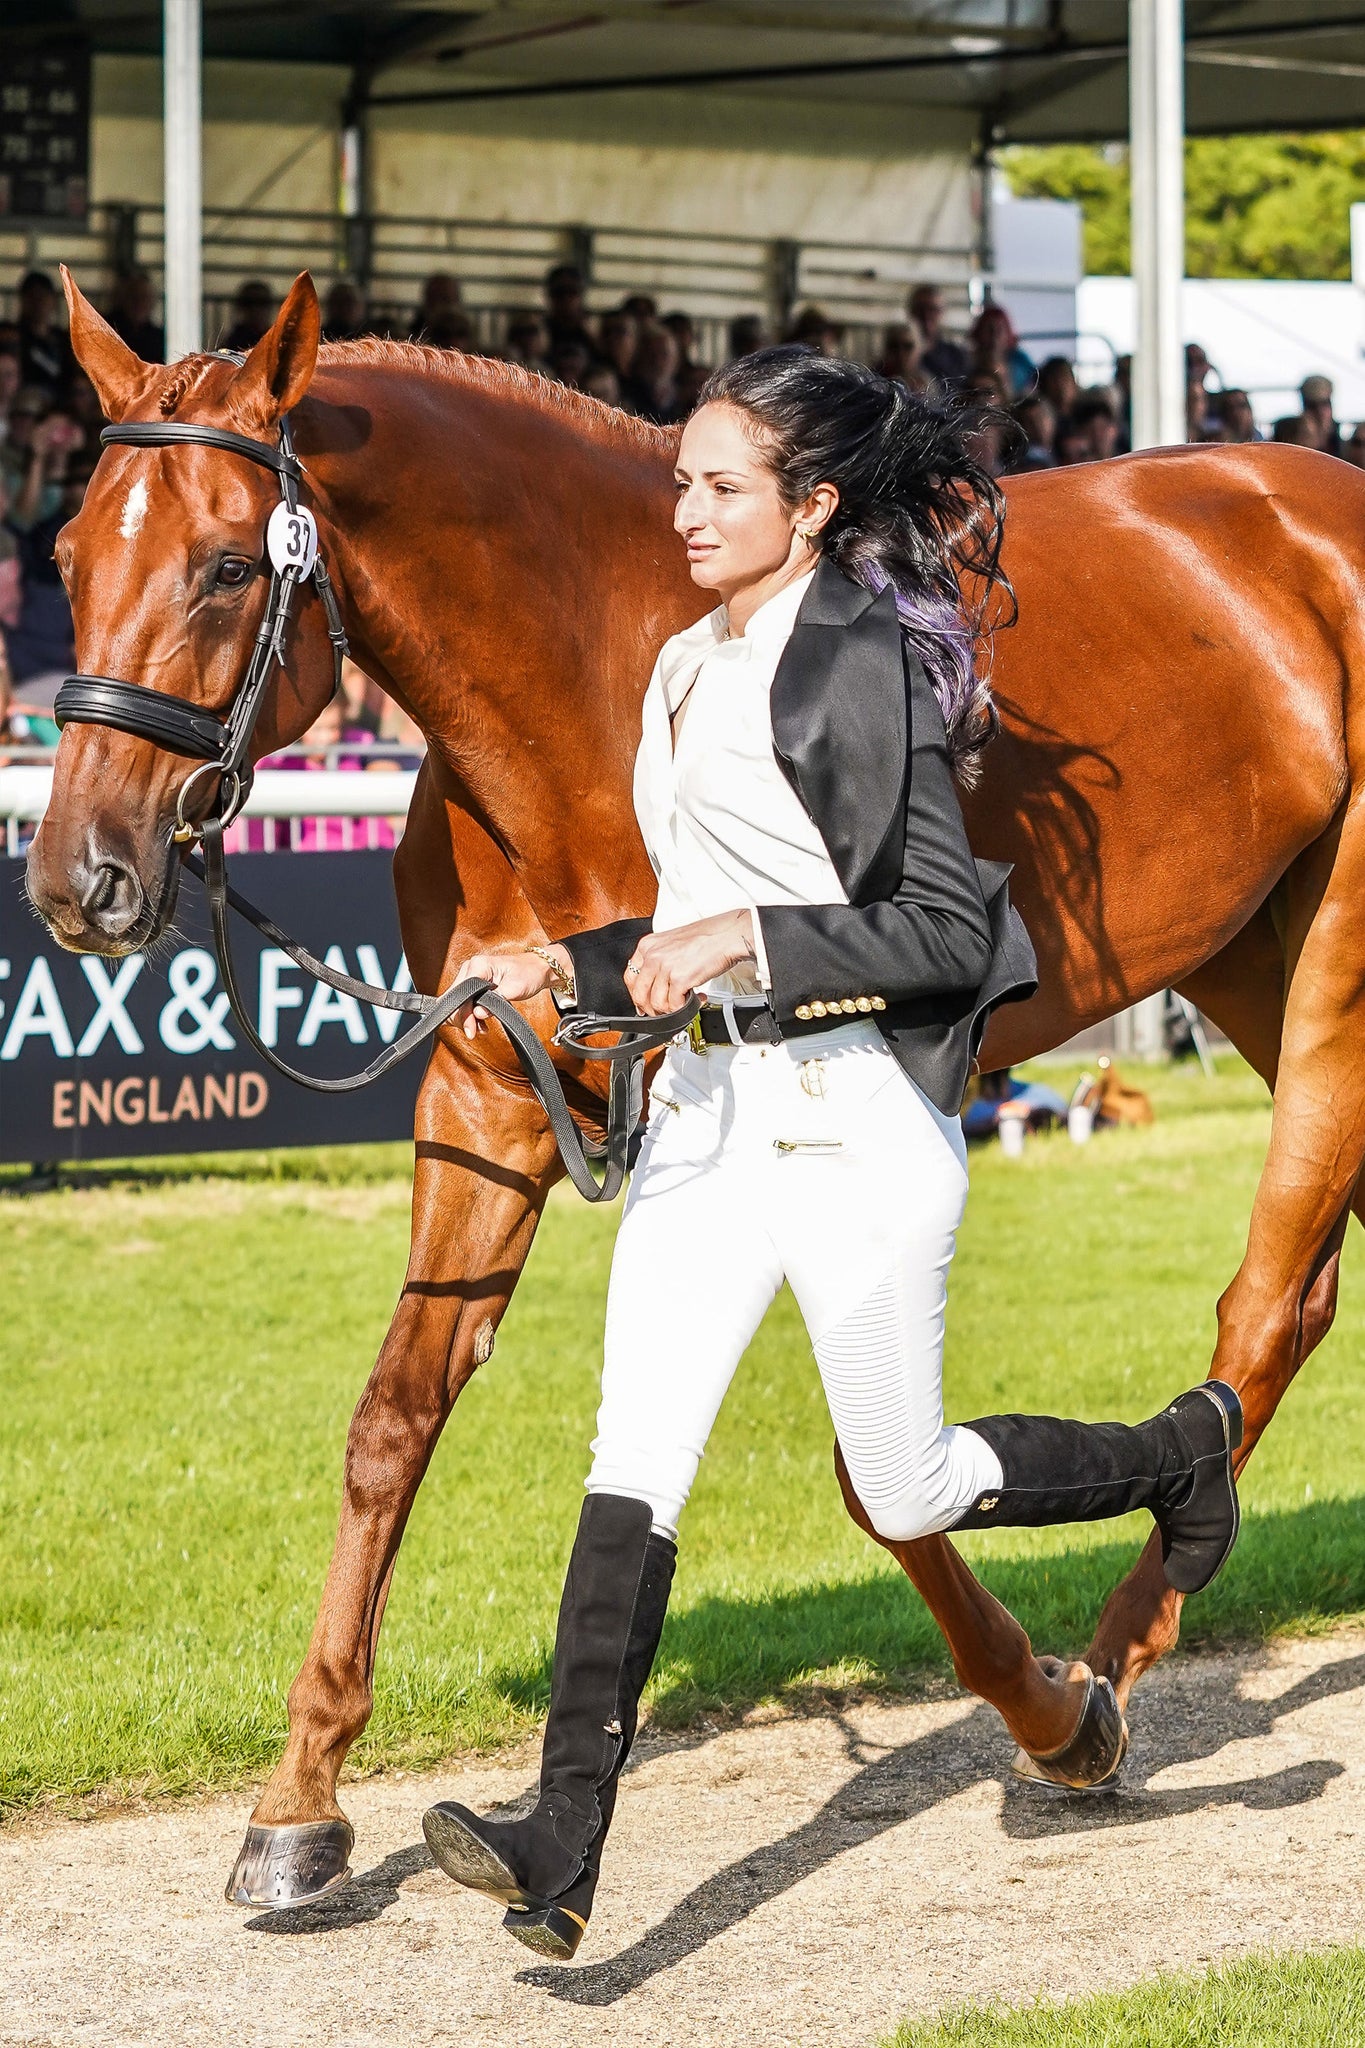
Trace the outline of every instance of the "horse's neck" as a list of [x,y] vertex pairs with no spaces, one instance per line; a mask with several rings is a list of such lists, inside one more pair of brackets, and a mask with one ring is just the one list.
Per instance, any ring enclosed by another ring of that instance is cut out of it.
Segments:
[[676,562],[668,530],[671,454],[628,429],[603,438],[554,406],[458,381],[371,371],[368,411],[372,427],[362,454],[326,464],[335,548],[357,651],[425,729],[435,758],[508,857],[523,892],[549,929],[598,922],[639,905],[650,878],[633,817],[630,789],[643,692],[658,644],[699,609]]

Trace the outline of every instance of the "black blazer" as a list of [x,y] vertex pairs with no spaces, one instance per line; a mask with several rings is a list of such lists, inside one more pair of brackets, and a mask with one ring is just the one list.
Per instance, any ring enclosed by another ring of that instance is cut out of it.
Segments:
[[[890,590],[876,597],[822,559],[777,667],[770,696],[775,758],[820,832],[849,900],[847,904],[759,906],[772,986],[768,998],[779,1024],[863,998],[905,1071],[944,1114],[957,1113],[990,1010],[1035,993],[1037,963],[1026,931],[1007,894],[1008,865],[973,860],[951,772],[942,712],[923,667],[905,645]],[[633,1008],[623,976],[632,951],[652,920],[630,919],[561,940],[574,962],[578,1008],[603,1014],[628,1014]]]

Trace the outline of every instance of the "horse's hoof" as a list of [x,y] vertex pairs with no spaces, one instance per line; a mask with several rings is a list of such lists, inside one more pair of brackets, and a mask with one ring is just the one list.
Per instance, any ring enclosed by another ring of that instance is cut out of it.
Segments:
[[343,1819],[329,1819],[321,1822],[272,1826],[250,1824],[226,1890],[227,1902],[255,1909],[279,1910],[316,1901],[340,1889],[351,1877],[349,1859],[354,1843],[354,1829]]
[[1018,1749],[1012,1767],[1013,1775],[1028,1783],[1084,1792],[1112,1788],[1127,1750],[1129,1730],[1110,1680],[1090,1673],[1078,1728],[1063,1746],[1053,1752],[1038,1756]]

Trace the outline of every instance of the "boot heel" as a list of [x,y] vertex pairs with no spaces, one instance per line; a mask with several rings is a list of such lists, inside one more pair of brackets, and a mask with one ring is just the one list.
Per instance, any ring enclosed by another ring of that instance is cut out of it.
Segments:
[[586,1922],[568,1909],[551,1904],[542,1908],[509,1907],[502,1924],[504,1928],[537,1954],[558,1961],[568,1961],[573,1957],[586,1929]]

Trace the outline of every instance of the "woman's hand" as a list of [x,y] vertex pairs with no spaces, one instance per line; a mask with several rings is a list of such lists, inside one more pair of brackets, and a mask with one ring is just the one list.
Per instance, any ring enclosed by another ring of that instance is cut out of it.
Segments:
[[[455,976],[455,983],[471,978],[479,978],[492,983],[499,995],[511,1002],[525,1001],[555,986],[555,977],[549,962],[538,953],[520,952],[476,954],[465,961]],[[475,1039],[486,1027],[492,1013],[476,1002],[455,1013],[454,1021],[460,1024],[468,1038]],[[572,979],[572,963],[561,947],[551,946],[545,949],[559,964],[566,980]]]
[[667,932],[647,934],[638,944],[625,971],[625,983],[637,1011],[644,1015],[665,1015],[682,1007],[694,991],[710,980],[755,957],[751,912],[746,909],[719,914]]

